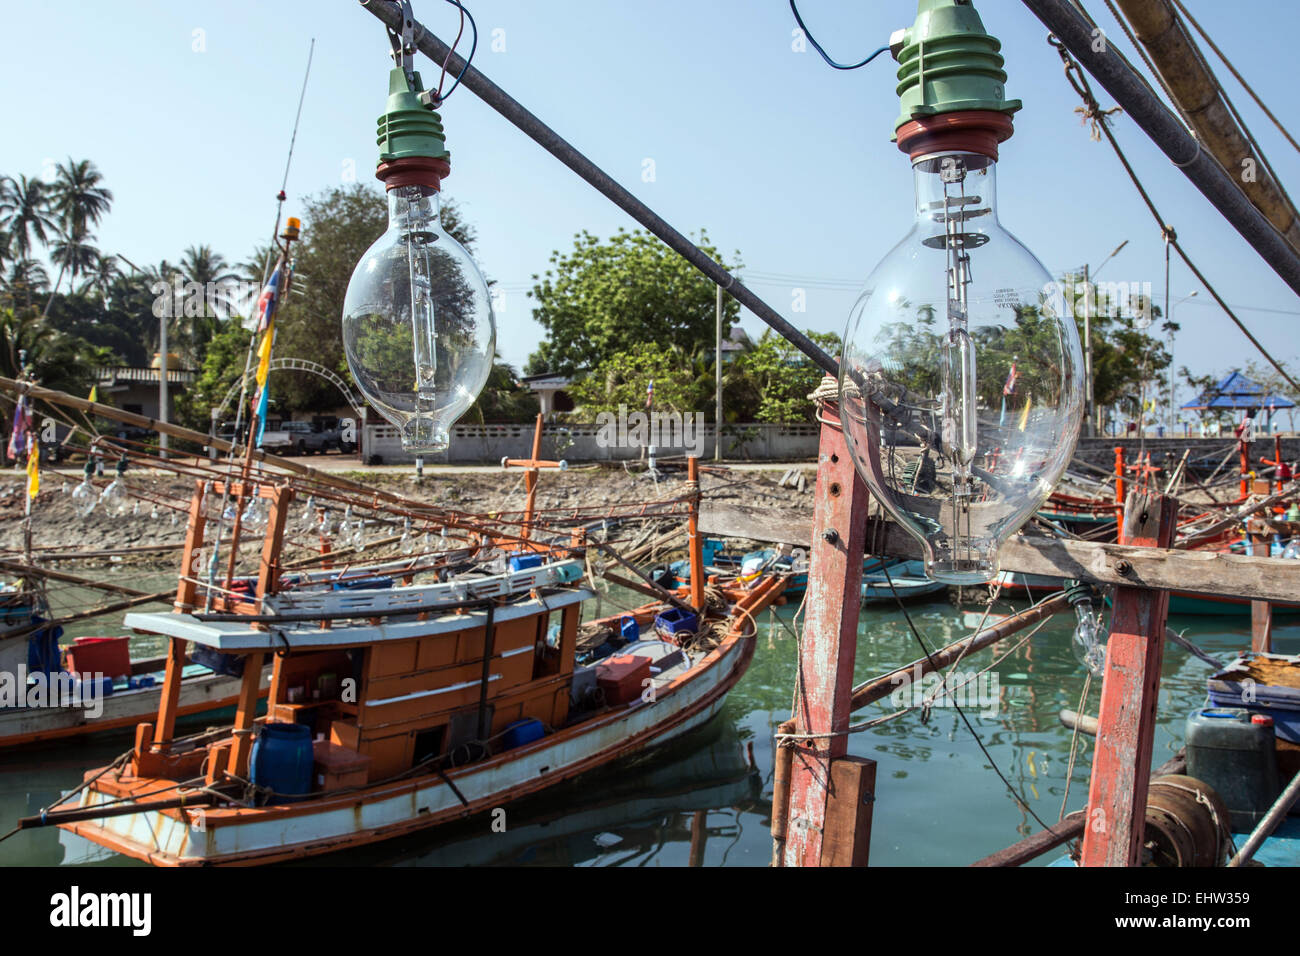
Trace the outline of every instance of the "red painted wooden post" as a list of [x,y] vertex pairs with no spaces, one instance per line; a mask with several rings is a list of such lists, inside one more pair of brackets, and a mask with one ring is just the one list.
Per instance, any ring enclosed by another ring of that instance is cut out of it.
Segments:
[[[808,588],[795,717],[795,733],[825,733],[845,730],[849,724],[861,589],[868,493],[852,462],[839,423],[837,405],[823,405]],[[785,831],[784,862],[786,866],[821,866],[832,760],[847,753],[846,736],[796,741],[790,772],[788,812]]]
[[[1257,653],[1271,653],[1273,624],[1271,602],[1255,600],[1251,602],[1251,627],[1252,633],[1251,650]],[[1271,547],[1271,536],[1263,522],[1253,518],[1248,522],[1253,531],[1248,528],[1253,555],[1266,557],[1270,555]]]
[[1116,506],[1117,528],[1117,543],[1123,543],[1124,502],[1125,498],[1125,469],[1124,450],[1123,446],[1116,446],[1114,450],[1115,458],[1115,474],[1116,480],[1114,498]]
[[[1116,588],[1098,720],[1099,726],[1091,776],[1081,860],[1082,866],[1137,866],[1140,860],[1168,604],[1168,592],[1125,586]],[[1133,546],[1170,547],[1176,529],[1177,503],[1172,499],[1131,493],[1127,500],[1122,541]]]

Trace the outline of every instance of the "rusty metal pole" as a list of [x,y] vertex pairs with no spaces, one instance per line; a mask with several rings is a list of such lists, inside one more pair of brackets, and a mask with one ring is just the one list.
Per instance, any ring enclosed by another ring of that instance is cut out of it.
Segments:
[[1116,506],[1117,528],[1117,543],[1123,543],[1124,506],[1125,498],[1125,454],[1123,446],[1116,446],[1114,450],[1115,458],[1115,471],[1116,481],[1114,497]]
[[[1168,591],[1144,588],[1139,586],[1116,588],[1098,719],[1099,728],[1091,774],[1081,861],[1082,866],[1138,866],[1140,861],[1168,605]],[[1128,497],[1122,541],[1135,546],[1170,548],[1175,533],[1178,505],[1176,499],[1133,493]]]
[[[796,733],[835,735],[784,743],[791,747],[788,810],[784,828],[784,866],[822,866],[833,763],[847,753],[847,738],[842,733],[849,727],[861,589],[868,493],[851,460],[839,422],[837,405],[828,403],[821,406],[822,425],[815,493],[815,510],[806,605],[807,613],[800,654],[794,720]],[[859,840],[867,841],[870,832],[856,834]]]

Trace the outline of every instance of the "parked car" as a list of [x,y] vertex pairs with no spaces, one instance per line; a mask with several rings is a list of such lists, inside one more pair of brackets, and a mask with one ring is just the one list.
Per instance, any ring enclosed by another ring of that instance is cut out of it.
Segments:
[[290,449],[301,455],[326,452],[335,447],[345,453],[353,450],[352,442],[345,442],[338,418],[324,418],[311,421],[295,421],[283,423],[281,427],[289,437]]

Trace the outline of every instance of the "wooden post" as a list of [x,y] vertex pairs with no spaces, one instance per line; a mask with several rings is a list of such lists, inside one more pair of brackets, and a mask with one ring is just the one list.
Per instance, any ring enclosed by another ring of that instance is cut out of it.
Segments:
[[[252,730],[255,719],[265,653],[253,653],[244,656],[244,670],[241,683],[233,729],[233,741],[227,766],[228,772],[244,779],[248,772],[248,762],[252,745]],[[270,699],[268,706],[274,706],[274,699]]]
[[[1168,591],[1122,586],[1115,593],[1098,720],[1099,727],[1091,775],[1081,861],[1082,866],[1138,866],[1140,862],[1168,603]],[[1123,530],[1125,543],[1137,546],[1169,548],[1176,529],[1177,499],[1133,494],[1128,499]]]
[[702,557],[702,539],[698,529],[700,505],[699,480],[699,461],[697,457],[688,457],[688,483],[695,488],[690,506],[688,522],[688,544],[689,548],[691,601],[692,607],[702,614],[705,604],[704,597],[705,575]]
[[[197,580],[201,564],[201,557],[206,521],[203,511],[204,483],[196,480],[190,508],[186,537],[183,549],[178,588],[173,610],[179,613],[187,613],[195,609],[197,598]],[[156,750],[165,748],[174,735],[184,666],[186,661],[187,641],[173,637],[168,644],[156,729],[149,743]]]
[[[847,739],[842,733],[849,725],[861,590],[868,493],[851,460],[839,422],[837,405],[823,404],[807,603],[807,616],[800,657],[799,692],[794,718],[796,733],[837,735],[794,742],[789,777],[789,807],[784,829],[784,864],[788,866],[822,866],[834,764],[847,753]],[[859,829],[854,838],[865,848],[871,834]],[[835,857],[843,860],[845,851],[837,839]]]
[[293,489],[286,487],[277,487],[270,490],[270,509],[260,563],[257,590],[257,597],[260,608],[262,599],[275,593],[278,580],[284,531],[290,506],[294,496]]
[[[1271,602],[1265,600],[1251,600],[1251,629],[1252,635],[1251,650],[1258,653],[1270,653],[1272,649],[1272,631],[1273,627]],[[1262,532],[1256,531],[1249,534],[1253,556],[1269,557],[1271,552],[1271,536],[1266,530]],[[1251,524],[1263,524],[1256,519],[1251,519]]]
[[531,459],[520,460],[503,458],[501,463],[503,468],[522,467],[526,470],[524,475],[526,498],[522,531],[519,537],[529,539],[535,506],[535,500],[538,483],[538,470],[542,468],[558,468],[562,470],[567,466],[563,461],[546,461],[541,459],[541,447],[544,424],[543,414],[539,413],[536,420]]

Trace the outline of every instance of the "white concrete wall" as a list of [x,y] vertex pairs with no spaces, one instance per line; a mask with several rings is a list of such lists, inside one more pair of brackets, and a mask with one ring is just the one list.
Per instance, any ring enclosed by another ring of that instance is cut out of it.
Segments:
[[[816,458],[820,427],[814,424],[777,425],[773,424],[725,425],[722,454],[728,460],[768,460],[781,461]],[[451,431],[451,444],[446,452],[425,458],[426,463],[498,464],[502,458],[528,458],[531,452],[534,424],[500,425],[455,425]],[[642,456],[641,446],[632,441],[609,443],[604,440],[610,432],[594,424],[547,424],[543,434],[542,455],[548,459],[563,459],[571,463],[608,460],[636,460]],[[413,456],[402,450],[398,430],[389,424],[366,425],[364,447],[367,458],[377,454],[385,464],[413,462]],[[715,426],[705,423],[696,434],[676,435],[690,441],[656,447],[656,455],[664,459],[698,453],[704,459],[714,458]]]

